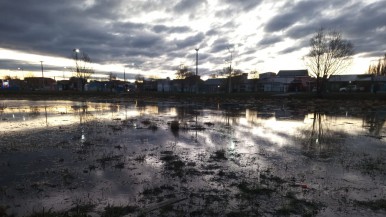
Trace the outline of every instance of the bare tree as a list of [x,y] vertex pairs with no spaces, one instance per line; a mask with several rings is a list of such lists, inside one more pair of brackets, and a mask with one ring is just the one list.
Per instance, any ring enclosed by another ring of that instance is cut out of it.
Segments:
[[74,49],[73,54],[73,58],[75,62],[75,67],[73,70],[75,73],[75,77],[76,77],[80,80],[81,84],[81,88],[83,92],[84,91],[85,83],[86,85],[88,79],[90,78],[93,73],[94,75],[94,71],[91,65],[92,65],[92,61],[88,54],[84,52],[79,52],[79,50],[78,49]]
[[310,40],[310,50],[308,54],[304,59],[311,73],[316,77],[316,82],[317,94],[320,98],[325,90],[325,85],[328,78],[332,75],[338,74],[344,71],[350,65],[352,61],[352,57],[354,53],[353,44],[349,41],[342,38],[342,34],[338,32],[334,31],[327,31],[323,28],[320,28],[316,33]]
[[176,72],[176,77],[179,79],[184,79],[193,75],[194,75],[193,72],[191,72],[189,68],[186,66],[182,64],[178,67],[178,68]]
[[108,75],[108,79],[110,82],[114,80],[117,80],[117,76],[113,73],[111,71]]
[[256,79],[259,78],[259,74],[260,74],[257,70],[253,70],[248,74],[250,75],[252,79]]
[[180,79],[181,89],[181,90],[179,91],[184,92],[185,86],[185,79],[194,75],[194,73],[186,66],[182,64],[177,68],[176,74],[176,78],[179,79]]
[[377,63],[376,64],[372,64],[370,65],[367,73],[369,74],[378,75],[386,75],[386,52],[383,57],[384,58],[379,58]]
[[226,67],[222,68],[224,69],[218,71],[219,76],[222,76],[227,78],[227,84],[226,84],[228,91],[228,93],[231,93],[232,91],[232,87],[234,87],[234,83],[233,85],[232,82],[233,77],[239,76],[243,74],[243,71],[239,69],[235,69],[230,66]]
[[137,91],[142,90],[144,85],[145,77],[143,75],[139,74],[138,73],[135,77],[135,83]]
[[135,82],[138,83],[143,83],[143,82],[145,79],[143,75],[139,74],[138,73],[135,77]]

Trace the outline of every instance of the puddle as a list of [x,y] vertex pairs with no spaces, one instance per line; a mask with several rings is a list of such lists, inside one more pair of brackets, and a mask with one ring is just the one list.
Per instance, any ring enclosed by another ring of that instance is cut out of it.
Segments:
[[0,104],[0,215],[12,216],[88,214],[94,216],[107,216],[112,213],[137,216],[267,216],[287,215],[324,216],[385,216],[386,164],[386,107],[373,107],[358,109],[348,109],[342,105],[327,111],[286,104],[239,105],[235,104],[201,105],[174,103],[100,103],[90,102],[6,100]]

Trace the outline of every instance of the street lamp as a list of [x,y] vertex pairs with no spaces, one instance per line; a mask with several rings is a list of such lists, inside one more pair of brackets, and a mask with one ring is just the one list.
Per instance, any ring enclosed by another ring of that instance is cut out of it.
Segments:
[[41,65],[42,79],[42,90],[44,87],[44,74],[43,65],[43,61],[40,61]]
[[227,48],[230,53],[230,59],[229,74],[229,86],[228,90],[230,94],[232,90],[231,83],[231,79],[232,67],[233,51],[231,51],[229,45]]
[[196,77],[198,74],[198,54],[199,48],[195,48],[196,52]]
[[24,75],[23,68],[19,67],[18,66],[18,70],[20,70],[23,77],[23,81],[24,79]]
[[125,73],[125,67],[124,69],[124,75],[123,73],[124,77],[124,82],[126,82]]
[[65,65],[63,72],[63,80],[65,80],[65,72],[67,71],[67,67]]
[[74,49],[73,50],[73,51],[75,55],[76,66],[76,70],[77,74],[79,74],[78,59],[78,54],[80,51],[80,50],[76,48]]
[[199,48],[197,48],[199,47],[195,48],[196,54],[196,75],[195,73],[196,77],[195,80],[196,80],[195,84],[196,82],[196,93],[200,92],[199,91],[198,84],[198,76],[197,78],[198,74],[198,54]]

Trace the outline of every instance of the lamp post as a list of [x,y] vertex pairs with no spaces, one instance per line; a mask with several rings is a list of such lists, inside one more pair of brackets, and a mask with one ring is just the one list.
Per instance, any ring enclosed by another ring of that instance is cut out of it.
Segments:
[[232,90],[231,83],[231,79],[232,67],[232,63],[233,53],[230,49],[228,45],[227,49],[228,47],[228,51],[229,51],[231,56],[230,57],[229,75],[229,86],[228,91],[230,94]]
[[198,54],[199,48],[195,48],[196,54],[196,75],[195,73],[196,77],[196,83],[195,81],[196,85],[196,93],[200,92],[199,91],[198,84]]
[[80,50],[76,48],[74,49],[73,50],[73,51],[75,55],[76,66],[76,70],[77,74],[79,74],[78,59],[78,54],[80,51]]
[[195,48],[196,52],[196,77],[198,74],[198,54],[199,48]]
[[[24,79],[24,75],[23,68],[19,67],[18,66],[18,70],[21,71],[21,75],[23,76],[23,81]],[[20,77],[20,79],[21,79],[21,78]]]
[[44,74],[43,65],[43,61],[40,61],[41,65],[42,79],[42,89],[44,89]]
[[67,67],[65,65],[63,72],[63,80],[65,80],[65,72],[67,71]]

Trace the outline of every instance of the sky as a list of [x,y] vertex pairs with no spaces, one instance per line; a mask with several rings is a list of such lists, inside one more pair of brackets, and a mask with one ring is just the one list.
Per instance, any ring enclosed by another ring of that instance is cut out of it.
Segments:
[[336,30],[342,33],[344,38],[349,40],[354,44],[355,54],[352,66],[346,70],[345,74],[355,74],[364,73],[371,62],[381,57],[386,51],[386,0],[277,0],[273,1],[265,0],[82,0],[1,0],[0,5],[0,77],[7,75],[21,77],[30,75],[41,76],[41,65],[43,65],[44,76],[59,79],[70,76],[75,64],[72,55],[75,48],[87,53],[92,59],[96,77],[106,77],[109,72],[132,81],[138,73],[146,77],[174,78],[176,69],[182,64],[187,65],[194,73],[196,65],[196,48],[198,48],[198,74],[206,78],[232,63],[232,67],[247,72],[255,70],[261,73],[306,68],[302,58],[308,53],[310,39],[320,27]]

